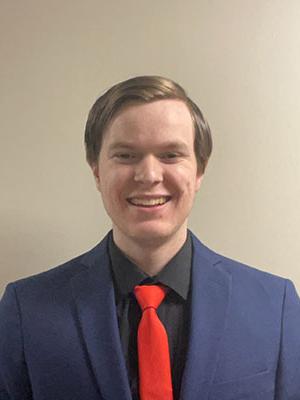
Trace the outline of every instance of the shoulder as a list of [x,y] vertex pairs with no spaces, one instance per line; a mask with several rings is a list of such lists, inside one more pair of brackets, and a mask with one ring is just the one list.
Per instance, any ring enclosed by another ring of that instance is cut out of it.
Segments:
[[107,235],[101,242],[91,249],[57,266],[55,266],[45,271],[23,278],[19,279],[8,284],[8,288],[14,289],[19,293],[38,291],[61,288],[68,284],[73,277],[87,270],[96,263],[101,265],[101,261],[105,258],[103,257],[107,250]]
[[195,254],[207,260],[215,271],[221,272],[229,276],[233,285],[237,284],[243,287],[261,287],[261,288],[271,292],[278,291],[283,292],[286,286],[292,285],[292,283],[287,279],[265,271],[263,267],[251,266],[218,253],[203,244],[196,236],[192,234],[192,238],[194,247]]

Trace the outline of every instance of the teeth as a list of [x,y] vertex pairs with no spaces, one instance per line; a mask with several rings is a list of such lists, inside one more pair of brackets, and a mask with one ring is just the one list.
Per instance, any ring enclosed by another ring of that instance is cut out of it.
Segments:
[[130,199],[130,202],[135,205],[142,206],[150,206],[161,205],[167,202],[167,197],[159,197],[161,198],[153,199],[140,199],[134,198]]

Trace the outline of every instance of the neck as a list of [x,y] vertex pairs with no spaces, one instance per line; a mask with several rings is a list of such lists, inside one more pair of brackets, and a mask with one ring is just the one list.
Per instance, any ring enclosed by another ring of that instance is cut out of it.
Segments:
[[156,276],[175,255],[185,243],[187,235],[187,229],[185,228],[182,232],[178,232],[174,237],[163,240],[162,238],[146,240],[138,240],[123,236],[120,232],[113,229],[113,238],[115,243],[129,259],[133,262],[144,272],[150,276]]

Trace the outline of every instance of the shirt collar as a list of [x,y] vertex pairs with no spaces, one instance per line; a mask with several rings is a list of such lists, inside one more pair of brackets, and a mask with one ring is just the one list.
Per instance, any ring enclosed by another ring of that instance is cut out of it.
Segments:
[[173,290],[185,300],[187,300],[190,283],[192,256],[192,244],[189,230],[184,244],[171,260],[170,260],[157,276],[151,277],[144,272],[130,260],[127,257],[114,243],[112,233],[109,236],[109,241],[108,241],[111,264],[115,284],[120,295],[125,296],[132,292],[136,285],[145,284],[152,284],[161,283]]

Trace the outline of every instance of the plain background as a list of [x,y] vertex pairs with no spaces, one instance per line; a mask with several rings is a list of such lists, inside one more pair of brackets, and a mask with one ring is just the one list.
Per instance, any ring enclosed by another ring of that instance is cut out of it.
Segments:
[[300,174],[300,2],[296,0],[158,0],[80,1],[2,0],[0,5],[1,75],[0,135],[1,221],[0,239],[1,253],[0,293],[8,282],[49,269],[93,247],[110,228],[84,154],[83,135],[87,114],[93,102],[105,90],[118,81],[137,75],[156,74],[169,77],[179,82],[199,105],[210,123],[214,140],[214,149],[201,190],[197,197],[189,226],[206,245],[223,254],[259,268],[292,279],[299,289],[300,229],[299,190]]

